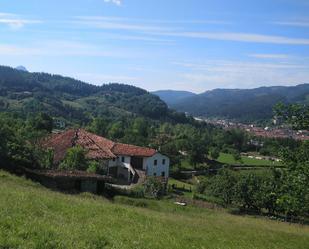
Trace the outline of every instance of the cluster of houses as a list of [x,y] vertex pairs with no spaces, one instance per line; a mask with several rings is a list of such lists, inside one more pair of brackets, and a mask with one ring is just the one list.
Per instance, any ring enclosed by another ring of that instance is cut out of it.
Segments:
[[236,128],[244,130],[258,137],[275,138],[291,138],[297,140],[309,140],[309,131],[305,130],[301,130],[295,131],[288,127],[280,126],[279,127],[277,122],[273,122],[276,127],[258,127],[255,125],[251,124],[235,123],[227,120],[219,119],[214,120],[210,119],[195,118],[195,120],[202,122],[206,122],[214,125],[222,127],[227,130]]
[[[57,134],[53,134],[42,142],[42,147],[53,150],[55,168],[64,159],[68,150],[73,147],[79,146],[85,150],[87,159],[97,161],[102,169],[106,172],[106,177],[116,180],[116,184],[128,185],[142,182],[149,176],[157,177],[166,181],[169,176],[169,169],[170,161],[168,157],[155,150],[155,149],[137,146],[129,144],[118,143],[92,133],[86,131],[82,129],[71,129]],[[42,172],[46,177],[62,178],[67,180],[72,179],[71,185],[79,186],[79,190],[84,191],[90,190],[95,193],[98,187],[97,180],[103,177],[95,174],[90,174],[86,172],[63,172],[63,173],[50,171]],[[65,173],[69,177],[63,177]]]

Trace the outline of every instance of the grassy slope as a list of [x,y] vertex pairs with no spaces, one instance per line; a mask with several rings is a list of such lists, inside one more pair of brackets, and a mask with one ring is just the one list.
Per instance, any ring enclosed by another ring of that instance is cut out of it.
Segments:
[[50,191],[36,184],[0,171],[0,248],[92,248],[200,248],[227,248],[248,249],[253,248],[286,249],[309,248],[309,227],[305,227],[249,217],[234,216],[221,211],[216,211],[191,207],[178,207],[167,201],[145,201],[149,208],[139,208],[110,202],[101,198],[86,194],[73,196]]

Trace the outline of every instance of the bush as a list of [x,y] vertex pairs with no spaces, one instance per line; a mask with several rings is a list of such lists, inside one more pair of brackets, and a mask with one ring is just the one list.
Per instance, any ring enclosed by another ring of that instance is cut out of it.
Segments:
[[211,158],[215,160],[219,158],[220,154],[220,151],[218,147],[212,147],[210,150],[210,154]]
[[165,192],[165,187],[164,185],[158,178],[154,177],[148,177],[143,186],[144,186],[144,191],[145,195],[154,198],[159,198],[163,196]]
[[87,169],[87,162],[85,156],[85,152],[83,148],[79,146],[77,146],[67,150],[65,158],[59,166],[60,169],[67,170],[83,170]]
[[88,164],[87,172],[90,173],[99,173],[100,169],[100,166],[98,162],[96,161],[90,161]]

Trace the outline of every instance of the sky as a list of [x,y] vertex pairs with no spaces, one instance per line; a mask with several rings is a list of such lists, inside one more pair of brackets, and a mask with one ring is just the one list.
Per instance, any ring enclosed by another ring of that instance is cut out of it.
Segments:
[[113,82],[131,84],[145,89],[149,91],[167,89],[192,91],[198,93],[217,88],[253,88],[261,86],[282,85],[296,85],[302,83],[309,83],[309,0],[187,0],[7,0],[0,0],[0,65],[16,66],[22,65],[32,72],[46,72],[73,77],[97,85]]

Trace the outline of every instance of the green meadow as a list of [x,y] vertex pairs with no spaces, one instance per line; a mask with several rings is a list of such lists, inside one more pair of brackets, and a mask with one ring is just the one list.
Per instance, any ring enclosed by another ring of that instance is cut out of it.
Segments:
[[70,249],[87,248],[91,249],[100,248],[146,248],[182,248],[186,249],[193,248],[221,249],[225,248],[246,249],[260,248],[279,249],[302,249],[309,248],[309,227],[300,225],[284,223],[263,218],[233,215],[223,210],[214,210],[190,206],[182,207],[175,205],[172,200],[157,200],[134,199],[118,196],[112,201],[90,194],[70,195],[49,190],[36,183],[0,171],[0,249],[26,249],[30,248],[47,249],[61,248]]
[[269,160],[261,159],[250,158],[246,156],[241,156],[241,161],[236,161],[233,156],[232,154],[222,153],[220,153],[220,155],[217,161],[224,164],[234,165],[243,164],[241,165],[252,166],[282,166],[282,163],[280,162],[273,161]]

